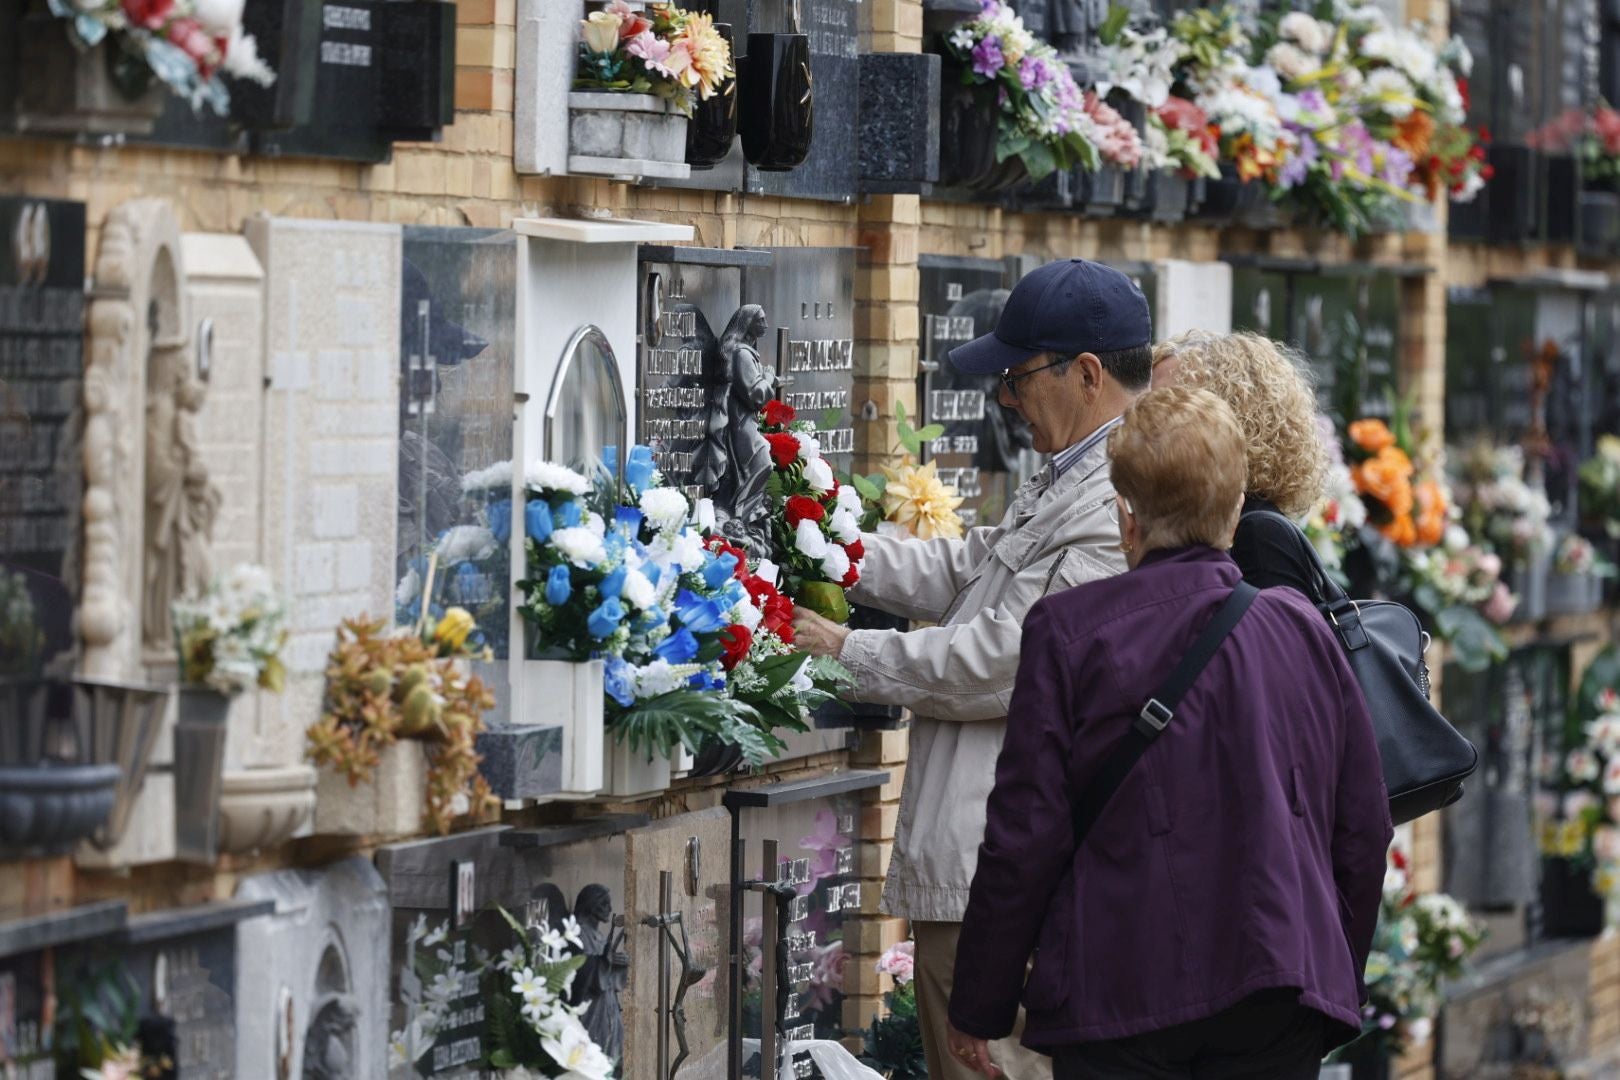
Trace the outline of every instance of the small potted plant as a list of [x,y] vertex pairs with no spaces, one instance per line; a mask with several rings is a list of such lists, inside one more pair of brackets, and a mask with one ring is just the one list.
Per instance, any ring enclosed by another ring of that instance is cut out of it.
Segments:
[[927,1080],[927,1072],[916,999],[914,941],[908,939],[888,948],[875,964],[879,975],[891,975],[895,986],[883,995],[887,1015],[874,1018],[871,1027],[864,1032],[864,1051],[860,1060],[890,1080]]
[[[403,835],[421,827],[445,836],[455,818],[486,812],[498,805],[479,771],[476,738],[483,729],[483,715],[496,704],[492,691],[468,671],[468,660],[488,658],[487,652],[469,645],[475,622],[466,610],[453,607],[436,618],[426,613],[418,626],[396,628],[364,616],[344,621],[328,659],[322,716],[306,731],[307,755],[322,771],[318,782],[315,827],[317,833],[348,835]],[[355,794],[361,784],[369,784],[365,794]]]
[[280,656],[286,640],[285,608],[265,568],[243,563],[210,582],[201,596],[177,601],[172,605],[174,630],[179,653],[181,682],[174,738],[177,852],[183,858],[212,864],[218,849],[218,812],[226,747],[228,713],[234,698],[254,686],[277,693],[283,689],[286,673]]
[[580,44],[573,91],[569,95],[569,172],[580,174],[678,179],[687,177],[688,117],[692,115],[694,99],[709,101],[724,91],[734,76],[730,44],[707,14],[690,12],[666,3],[652,3],[645,12],[634,10],[623,0],[615,0],[604,9],[592,12],[580,24]]

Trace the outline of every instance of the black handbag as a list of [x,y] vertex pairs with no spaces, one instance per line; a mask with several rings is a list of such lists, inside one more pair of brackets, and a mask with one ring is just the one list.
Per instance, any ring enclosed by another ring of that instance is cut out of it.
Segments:
[[1402,824],[1452,804],[1462,797],[1464,780],[1477,769],[1478,750],[1430,703],[1428,670],[1423,659],[1427,637],[1414,613],[1400,604],[1382,600],[1353,600],[1329,577],[1313,545],[1294,522],[1273,510],[1254,512],[1288,523],[1313,569],[1314,601],[1335,632],[1366,699],[1380,753],[1393,823]]

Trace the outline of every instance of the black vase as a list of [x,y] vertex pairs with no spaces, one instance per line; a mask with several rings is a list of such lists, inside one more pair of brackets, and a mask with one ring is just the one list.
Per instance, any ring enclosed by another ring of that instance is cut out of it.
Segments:
[[232,120],[254,130],[287,130],[309,122],[312,115],[324,5],[314,0],[259,0],[243,9],[243,31],[255,37],[259,54],[278,76],[269,88],[248,80],[232,80],[230,112]]
[[748,52],[738,63],[740,109],[738,125],[746,161],[760,171],[788,171],[802,164],[810,152],[813,135],[814,91],[808,35],[757,33],[748,35]]
[[[687,129],[686,163],[693,169],[704,170],[712,169],[729,155],[738,127],[737,79],[728,80],[721,92],[706,100],[697,99]],[[730,24],[715,23],[715,30],[726,40],[728,47],[734,44],[734,32]]]
[[1589,868],[1560,857],[1547,857],[1542,860],[1541,902],[1543,935],[1550,938],[1588,938],[1600,936],[1604,928],[1604,901],[1592,888]]
[[997,166],[996,154],[999,120],[999,110],[993,88],[979,85],[964,85],[961,80],[963,67],[947,63],[941,71],[940,130],[940,158],[939,185],[950,188],[972,188],[988,176]]
[[694,763],[689,775],[693,777],[711,777],[728,774],[743,764],[742,750],[734,745],[712,738],[707,738],[694,756]]
[[1208,180],[1206,184],[1203,203],[1196,216],[1202,220],[1220,223],[1230,222],[1238,211],[1243,201],[1243,184],[1232,166],[1221,165],[1221,178]]

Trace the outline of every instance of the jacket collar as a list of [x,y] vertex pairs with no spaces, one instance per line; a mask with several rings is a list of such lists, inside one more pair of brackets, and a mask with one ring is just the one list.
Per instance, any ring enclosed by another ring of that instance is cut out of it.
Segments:
[[1231,563],[1229,552],[1204,545],[1193,545],[1172,549],[1155,549],[1144,553],[1137,569],[1160,563],[1175,563],[1185,565]]

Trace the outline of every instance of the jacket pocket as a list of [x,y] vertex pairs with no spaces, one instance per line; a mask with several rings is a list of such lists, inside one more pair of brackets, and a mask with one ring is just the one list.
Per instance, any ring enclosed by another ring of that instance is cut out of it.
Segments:
[[1070,996],[1070,971],[1069,942],[1076,916],[1072,868],[1047,910],[1022,998],[1024,1006],[1032,1012],[1050,1012],[1062,1006]]

